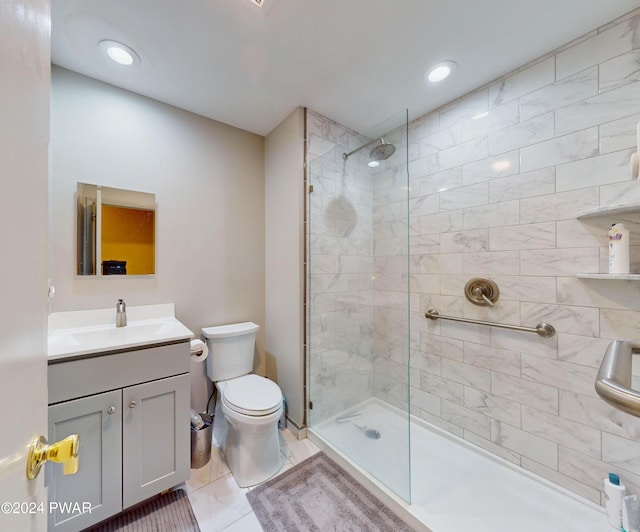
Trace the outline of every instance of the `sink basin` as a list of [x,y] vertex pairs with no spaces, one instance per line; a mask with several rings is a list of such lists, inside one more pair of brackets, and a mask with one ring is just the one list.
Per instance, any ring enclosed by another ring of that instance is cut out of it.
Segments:
[[173,304],[133,307],[127,308],[128,325],[124,327],[115,327],[115,308],[55,313],[49,315],[48,358],[50,362],[77,356],[108,352],[144,346],[148,346],[192,339],[194,334],[175,317]]

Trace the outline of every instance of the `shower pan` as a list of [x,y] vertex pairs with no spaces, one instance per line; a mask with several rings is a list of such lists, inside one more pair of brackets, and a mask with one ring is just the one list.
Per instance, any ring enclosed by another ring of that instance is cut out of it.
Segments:
[[[336,131],[334,147],[308,162],[308,181],[313,187],[308,211],[307,316],[308,396],[309,400],[308,421],[311,430],[408,503],[411,497],[409,429],[408,362],[410,357],[408,268],[408,171],[407,112],[403,111],[364,134],[357,134],[346,130]],[[391,421],[384,416],[384,410],[394,411]]]

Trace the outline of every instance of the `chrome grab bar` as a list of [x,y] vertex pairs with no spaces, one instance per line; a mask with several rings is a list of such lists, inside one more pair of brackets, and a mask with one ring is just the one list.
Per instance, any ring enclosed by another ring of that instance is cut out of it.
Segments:
[[632,372],[632,357],[634,353],[640,353],[640,341],[616,340],[610,343],[606,351],[596,378],[595,387],[596,391],[600,397],[613,406],[630,414],[640,417],[640,393],[630,388]]
[[519,331],[537,333],[539,336],[547,338],[555,335],[555,328],[549,324],[543,322],[538,324],[533,328],[485,321],[441,315],[435,309],[429,309],[424,316],[427,318],[433,320],[441,319],[467,323],[483,325]]

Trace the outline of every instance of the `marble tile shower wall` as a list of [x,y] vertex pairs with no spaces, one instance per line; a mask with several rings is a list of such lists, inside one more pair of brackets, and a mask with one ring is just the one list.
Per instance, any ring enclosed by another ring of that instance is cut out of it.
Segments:
[[372,274],[373,270],[372,179],[367,165],[362,163],[363,153],[355,154],[345,163],[341,153],[349,152],[366,142],[354,132],[312,111],[307,111],[308,165],[309,182],[314,188],[309,197],[310,220],[308,228],[309,238],[309,286],[310,316],[309,345],[311,361],[310,366],[310,394],[313,401],[311,421],[316,423],[361,402],[372,395],[373,361],[371,354],[372,348],[373,313]]
[[[579,212],[620,203],[640,202],[640,183],[630,178],[629,159],[636,146],[636,125],[640,118],[640,11],[636,11],[409,125],[411,262],[410,377],[396,365],[408,362],[388,357],[386,379],[397,382],[377,389],[376,394],[395,403],[403,396],[396,391],[408,385],[414,414],[593,501],[602,503],[602,480],[608,471],[616,471],[633,492],[640,493],[640,419],[609,407],[594,391],[594,380],[605,349],[612,338],[640,338],[640,285],[637,281],[579,280],[575,273],[607,272],[606,221],[577,221]],[[557,328],[557,335],[547,340],[530,334],[444,321],[430,322],[423,317],[429,307],[445,314],[529,326],[544,320]],[[475,276],[490,276],[500,286],[500,298],[493,310],[470,305],[462,295],[466,281]],[[638,272],[640,233],[632,239],[632,262]],[[375,208],[378,217],[402,207],[393,201]]]
[[[374,395],[406,412],[408,404],[408,391],[407,387],[409,372],[407,361],[409,353],[409,332],[408,328],[409,302],[408,292],[409,286],[409,251],[407,141],[406,128],[401,128],[384,137],[397,147],[396,153],[375,170],[373,178],[373,218],[374,238],[373,245],[374,265],[373,288],[373,348],[374,372],[373,381]],[[415,289],[425,290],[438,288],[430,285],[431,278],[421,275],[411,275],[411,282]],[[413,246],[417,251],[423,244],[422,238],[418,234]],[[414,212],[420,212],[424,206],[411,201]]]

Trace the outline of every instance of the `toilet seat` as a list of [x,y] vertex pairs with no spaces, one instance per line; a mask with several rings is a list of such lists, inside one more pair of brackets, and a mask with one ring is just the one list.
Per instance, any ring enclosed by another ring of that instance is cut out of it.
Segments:
[[278,410],[282,404],[282,393],[278,385],[274,382],[266,378],[256,375],[250,374],[223,382],[225,387],[221,387],[221,400],[226,407],[235,412],[249,416],[267,416]]

